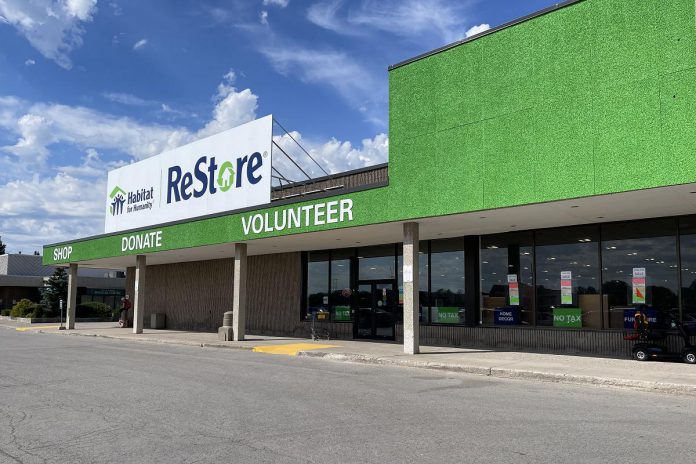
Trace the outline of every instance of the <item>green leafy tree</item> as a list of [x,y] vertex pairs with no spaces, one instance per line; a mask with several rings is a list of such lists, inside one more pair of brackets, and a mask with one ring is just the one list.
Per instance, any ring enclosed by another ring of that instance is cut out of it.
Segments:
[[55,270],[52,276],[49,277],[45,285],[41,290],[42,299],[41,304],[46,308],[46,312],[52,316],[59,313],[59,302],[62,298],[64,305],[67,303],[68,279],[67,274],[64,268],[60,267]]
[[2,238],[0,235],[0,255],[5,254],[6,252],[6,245],[2,242]]

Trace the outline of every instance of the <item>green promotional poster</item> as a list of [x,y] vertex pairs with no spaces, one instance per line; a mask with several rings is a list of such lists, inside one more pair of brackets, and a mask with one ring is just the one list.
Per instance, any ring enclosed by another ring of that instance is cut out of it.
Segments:
[[519,306],[520,302],[519,291],[519,284],[517,280],[517,274],[508,274],[507,278],[509,290],[509,306]]
[[572,271],[562,271],[561,274],[561,304],[565,305],[569,305],[573,304],[572,297]]
[[582,328],[582,312],[580,308],[553,308],[553,327],[571,327]]
[[334,321],[350,321],[351,317],[351,306],[334,306]]
[[434,318],[436,323],[454,324],[458,324],[460,321],[459,313],[461,308],[455,307],[439,307],[433,308],[434,314]]

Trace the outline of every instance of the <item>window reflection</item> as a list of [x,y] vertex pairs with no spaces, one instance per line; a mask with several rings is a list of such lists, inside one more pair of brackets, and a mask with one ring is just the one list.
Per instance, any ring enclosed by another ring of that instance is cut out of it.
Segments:
[[329,270],[329,253],[325,251],[321,252],[312,252],[308,254],[307,273],[307,312],[306,317],[311,319],[311,314],[321,310],[328,311],[329,305],[329,284],[328,280]]
[[547,229],[536,232],[536,251],[537,325],[570,328],[601,328],[602,301],[599,294],[600,282],[599,273],[598,228],[594,225],[561,229]]
[[680,242],[681,258],[682,300],[683,322],[693,330],[696,329],[696,217],[691,216],[680,220]]
[[351,257],[355,255],[353,249],[346,249],[344,250],[335,250],[331,252],[331,261],[330,304],[331,320],[341,322],[350,321],[352,317],[351,306],[351,296],[352,296],[350,271],[351,267]]
[[466,322],[465,316],[464,253],[464,239],[451,239],[431,241],[430,270],[430,312],[433,323],[456,324],[462,324]]
[[533,325],[533,261],[532,232],[504,234],[481,237],[481,303],[480,324],[485,325]]
[[396,279],[396,270],[395,245],[386,245],[359,249],[358,255],[359,267],[359,280]]
[[603,290],[608,302],[607,327],[614,329],[631,328],[633,324],[633,315],[638,308],[643,309],[651,322],[664,326],[673,318],[678,319],[678,262],[676,246],[676,222],[672,219],[605,225],[602,230]]

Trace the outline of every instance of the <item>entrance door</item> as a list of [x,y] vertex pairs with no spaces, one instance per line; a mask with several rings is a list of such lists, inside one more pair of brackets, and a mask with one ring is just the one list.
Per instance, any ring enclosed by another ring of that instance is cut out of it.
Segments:
[[358,288],[358,311],[355,326],[355,337],[360,338],[390,340],[395,340],[395,331],[396,311],[398,311],[398,296],[396,280],[359,281]]

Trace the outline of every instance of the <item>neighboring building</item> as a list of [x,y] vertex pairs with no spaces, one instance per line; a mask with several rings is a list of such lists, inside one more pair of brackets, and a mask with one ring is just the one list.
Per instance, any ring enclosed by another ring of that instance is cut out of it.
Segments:
[[[330,314],[329,328],[337,337],[403,340],[411,352],[420,342],[436,345],[466,345],[625,354],[631,347],[621,337],[637,307],[646,311],[653,324],[662,325],[671,318],[693,321],[696,317],[696,25],[693,0],[588,0],[565,2],[536,14],[390,67],[389,165],[298,183],[275,171],[285,152],[269,135],[256,144],[258,133],[242,126],[239,131],[188,146],[167,157],[148,160],[109,174],[109,188],[130,190],[127,211],[116,215],[107,198],[107,234],[44,247],[44,263],[85,267],[127,268],[127,287],[139,307],[136,332],[150,313],[166,313],[167,328],[216,330],[225,310],[239,309],[238,334],[306,335],[309,331],[308,315],[322,309]],[[214,185],[215,162],[208,159],[215,149],[237,155],[237,182],[229,195],[230,183]],[[272,189],[264,183],[271,176],[283,185]],[[222,198],[229,201],[227,209],[210,208]],[[267,146],[274,164],[268,171]]]
[[[55,267],[42,265],[42,256],[19,254],[5,254],[0,256],[0,310],[9,309],[20,300],[25,298],[38,303],[41,299],[40,289],[44,286],[44,281],[54,273]],[[79,272],[77,287],[77,302],[98,301],[116,309],[120,306],[120,298],[125,294],[125,275],[122,271],[82,268]]]

